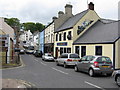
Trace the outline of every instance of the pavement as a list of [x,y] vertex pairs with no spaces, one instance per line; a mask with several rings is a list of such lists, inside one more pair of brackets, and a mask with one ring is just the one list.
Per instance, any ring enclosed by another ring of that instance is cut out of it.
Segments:
[[24,81],[15,79],[2,79],[2,88],[27,88],[31,86],[32,85],[30,85]]

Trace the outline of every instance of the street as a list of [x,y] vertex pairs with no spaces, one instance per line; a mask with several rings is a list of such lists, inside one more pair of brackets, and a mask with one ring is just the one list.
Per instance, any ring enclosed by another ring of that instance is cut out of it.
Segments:
[[2,78],[8,78],[24,80],[31,83],[32,84],[37,88],[96,88],[98,90],[108,90],[105,88],[118,88],[118,87],[115,83],[113,78],[112,77],[102,76],[90,77],[88,74],[80,72],[75,72],[73,68],[74,67],[67,68],[65,69],[64,67],[60,66],[56,66],[56,63],[54,62],[50,62],[42,61],[42,59],[41,58],[37,58],[32,55],[30,55],[24,54],[26,55],[21,55],[21,60],[22,58],[23,62],[25,65],[22,67],[11,69],[2,70]]

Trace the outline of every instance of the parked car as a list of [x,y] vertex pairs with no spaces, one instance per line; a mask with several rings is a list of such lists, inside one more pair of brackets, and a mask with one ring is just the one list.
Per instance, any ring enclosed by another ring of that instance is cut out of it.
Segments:
[[56,65],[64,65],[65,69],[67,66],[74,66],[80,59],[79,55],[75,53],[64,53],[62,54],[58,57],[56,61]]
[[116,70],[116,72],[115,70],[113,74],[114,78],[114,79],[117,85],[120,87],[120,70]]
[[42,51],[38,50],[35,50],[33,54],[37,57],[42,57]]
[[81,58],[79,62],[75,65],[75,71],[78,72],[76,71],[81,71],[89,73],[90,76],[95,76],[95,74],[108,74],[106,75],[111,76],[113,72],[113,68],[112,63],[109,57],[103,56],[97,56],[87,55],[89,56],[85,56]]
[[34,50],[34,46],[29,46],[26,50],[26,54],[33,54]]
[[20,54],[25,54],[25,50],[23,49],[21,49],[19,53]]
[[46,54],[42,55],[42,60],[49,61],[54,61],[54,57],[49,53],[44,53]]

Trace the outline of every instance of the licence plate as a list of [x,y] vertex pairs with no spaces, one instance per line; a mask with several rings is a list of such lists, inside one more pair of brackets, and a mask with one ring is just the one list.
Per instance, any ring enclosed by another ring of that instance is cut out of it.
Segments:
[[79,61],[77,60],[72,60],[75,61]]
[[109,66],[103,66],[101,67],[108,68],[109,68]]

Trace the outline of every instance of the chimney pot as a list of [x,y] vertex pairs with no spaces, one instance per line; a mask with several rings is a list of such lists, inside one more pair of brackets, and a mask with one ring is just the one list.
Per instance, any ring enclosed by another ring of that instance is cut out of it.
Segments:
[[93,2],[91,2],[88,4],[88,8],[91,10],[94,10],[94,6]]
[[58,17],[60,17],[65,13],[63,11],[59,11],[58,13]]

